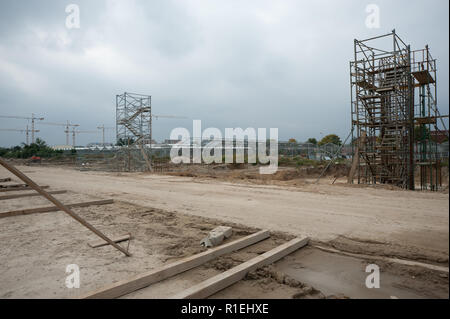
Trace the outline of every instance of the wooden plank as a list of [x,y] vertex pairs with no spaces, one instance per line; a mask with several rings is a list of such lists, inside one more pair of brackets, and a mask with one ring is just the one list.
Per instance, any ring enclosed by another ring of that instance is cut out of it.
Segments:
[[[34,189],[27,186],[22,186],[24,187],[20,187],[4,188],[0,188],[0,192],[4,192],[17,191],[29,190],[33,190]],[[39,186],[40,188],[45,189],[49,188],[49,186]]]
[[437,124],[437,117],[423,117],[419,118],[415,118],[415,122],[418,124]]
[[365,145],[366,139],[366,132],[362,131],[359,139],[357,142],[357,146],[353,155],[353,159],[351,168],[348,176],[347,181],[348,185],[353,183],[354,176],[360,162],[359,155],[359,150]]
[[[0,200],[12,199],[26,197],[41,196],[41,194],[37,193],[28,193],[24,194],[20,194],[8,195],[0,196]],[[65,190],[61,190],[57,191],[52,191],[48,192],[48,193],[53,195],[67,193],[67,191]]]
[[[99,241],[88,243],[89,246],[93,248],[96,248],[104,246],[109,245],[107,242],[103,240],[99,240]],[[112,238],[112,240],[116,243],[117,243],[132,239],[130,234],[125,234],[127,235],[120,236],[116,238]]]
[[10,188],[23,187],[27,187],[27,185],[25,184],[9,184],[5,185],[0,185],[0,188]]
[[[53,212],[61,210],[59,207],[55,206],[51,206],[49,207],[43,207],[39,208],[25,209],[0,213],[0,218],[10,217],[14,216],[27,215],[37,213],[42,213]],[[101,205],[112,204],[114,200],[110,199],[109,199],[107,200],[94,201],[88,202],[84,202],[65,205],[70,208],[77,207],[84,207],[97,205]]]
[[79,297],[85,299],[103,299],[116,298],[146,287],[152,284],[163,280],[198,266],[222,255],[236,251],[256,243],[270,237],[269,231],[265,230],[256,233],[226,244],[216,247],[195,255],[181,259],[175,262],[130,278],[113,284]]
[[420,71],[412,72],[413,75],[418,82],[422,85],[430,84],[431,83],[435,83],[435,81],[434,79],[428,70],[424,70]]
[[356,82],[357,85],[364,89],[370,90],[374,91],[378,89],[376,86],[364,80]]
[[250,272],[262,267],[270,264],[288,255],[294,251],[308,244],[309,238],[305,237],[306,238],[296,238],[280,246],[228,270],[201,283],[193,286],[172,297],[172,299],[200,299],[205,298],[233,284],[242,279]]
[[130,256],[130,253],[119,245],[115,243],[105,235],[89,223],[75,213],[68,207],[47,192],[19,170],[13,166],[9,164],[0,157],[0,164],[10,171],[29,186],[46,198],[61,210],[63,211],[76,220],[84,226],[106,241],[114,247],[123,253],[127,256]]

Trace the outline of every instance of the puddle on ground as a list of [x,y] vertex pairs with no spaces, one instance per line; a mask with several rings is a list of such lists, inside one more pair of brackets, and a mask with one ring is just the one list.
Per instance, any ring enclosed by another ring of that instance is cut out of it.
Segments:
[[277,270],[303,283],[311,286],[320,291],[326,296],[334,295],[339,296],[345,296],[354,299],[388,299],[393,298],[406,299],[429,298],[448,298],[448,290],[439,293],[430,288],[430,291],[423,291],[423,282],[419,282],[414,278],[407,274],[403,275],[394,274],[384,271],[382,266],[380,266],[380,288],[367,288],[365,284],[367,276],[371,274],[365,272],[366,266],[370,263],[361,259],[326,252],[309,247],[305,247],[280,261],[274,266]]

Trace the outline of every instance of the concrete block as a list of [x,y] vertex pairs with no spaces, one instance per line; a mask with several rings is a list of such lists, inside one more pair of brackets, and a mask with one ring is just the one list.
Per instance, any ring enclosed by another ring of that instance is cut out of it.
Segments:
[[211,231],[208,235],[208,236],[201,240],[200,244],[205,246],[206,247],[212,247],[220,245],[223,241],[223,240],[232,236],[232,228],[227,226],[219,226]]

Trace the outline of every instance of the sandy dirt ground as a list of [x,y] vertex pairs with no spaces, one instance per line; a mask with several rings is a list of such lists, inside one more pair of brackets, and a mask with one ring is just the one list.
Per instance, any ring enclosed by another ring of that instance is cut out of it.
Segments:
[[[434,271],[426,268],[370,259],[367,255],[392,257],[421,262],[448,268],[448,194],[404,191],[342,185],[340,181],[333,185],[326,178],[318,186],[304,179],[295,181],[298,185],[282,185],[258,184],[246,181],[234,182],[213,179],[134,173],[121,173],[81,172],[70,168],[54,167],[18,167],[41,185],[51,185],[51,189],[68,189],[68,194],[54,195],[66,203],[112,198],[116,200],[116,204],[74,209],[78,213],[110,236],[132,233],[134,238],[129,245],[134,257],[127,258],[110,246],[93,249],[86,244],[98,238],[62,212],[0,218],[0,298],[50,298],[73,297],[177,259],[203,251],[198,242],[215,226],[227,224],[235,229],[232,240],[260,229],[270,229],[273,234],[271,239],[221,258],[125,297],[140,298],[170,297],[184,287],[188,287],[262,253],[295,236],[311,236],[312,245],[297,252],[270,266],[249,274],[246,279],[216,294],[212,298],[321,298],[326,297],[349,298],[448,298],[448,272]],[[364,287],[365,266],[373,261],[382,266],[383,289],[371,290]],[[49,205],[44,199],[37,197],[0,201],[0,212]],[[80,289],[72,290],[65,287],[65,267],[69,264],[79,264],[81,269],[82,285]],[[364,258],[351,257],[316,249],[314,245],[322,245],[342,251],[365,254]],[[0,178],[12,176],[0,168]]]
[[[330,186],[330,180],[323,179],[319,185],[303,181],[296,187],[272,185],[259,185],[248,182],[224,182],[219,180],[137,173],[123,173],[81,172],[74,169],[34,167],[19,167],[27,174],[40,183],[70,190],[77,193],[115,199],[144,206],[210,218],[215,218],[254,227],[286,232],[298,236],[310,236],[313,240],[328,242],[340,237],[357,242],[382,243],[382,248],[387,251],[389,247],[410,258],[448,263],[449,245],[449,194],[425,192],[413,192],[356,186],[350,187],[340,183]],[[10,176],[4,171],[0,171],[1,175]]]

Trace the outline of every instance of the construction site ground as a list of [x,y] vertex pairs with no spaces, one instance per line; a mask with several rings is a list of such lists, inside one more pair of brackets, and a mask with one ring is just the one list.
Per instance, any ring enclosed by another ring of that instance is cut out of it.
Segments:
[[[62,212],[56,212],[0,218],[0,298],[71,298],[204,250],[199,241],[218,225],[232,225],[234,232],[231,241],[262,229],[269,229],[273,235],[269,239],[214,260],[194,269],[128,295],[123,298],[165,298],[265,252],[294,237],[310,236],[310,244],[270,266],[251,273],[245,279],[215,294],[213,298],[448,298],[449,214],[449,192],[404,191],[392,187],[348,185],[338,173],[324,177],[317,185],[314,177],[294,169],[282,169],[274,176],[259,177],[256,167],[230,170],[226,168],[197,168],[163,174],[80,171],[72,166],[17,166],[25,174],[41,185],[50,185],[52,190],[65,189],[70,192],[54,196],[66,203],[113,198],[114,204],[73,209],[81,216],[111,237],[131,233],[133,237],[129,245],[133,257],[126,257],[109,245],[93,249],[86,244],[99,238]],[[0,213],[18,209],[52,206],[42,197],[26,197],[0,201]],[[380,289],[369,289],[365,287],[366,265],[376,263],[381,269]],[[79,289],[69,289],[65,287],[66,267],[70,264],[80,265],[81,285]],[[0,169],[0,177],[13,177],[6,170]]]

